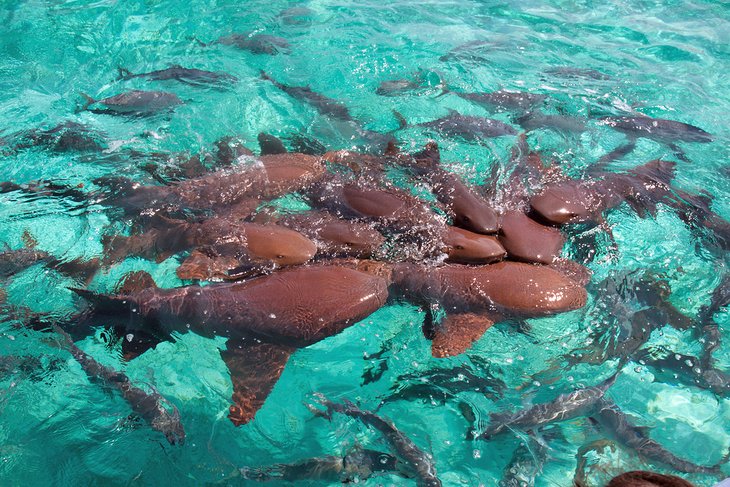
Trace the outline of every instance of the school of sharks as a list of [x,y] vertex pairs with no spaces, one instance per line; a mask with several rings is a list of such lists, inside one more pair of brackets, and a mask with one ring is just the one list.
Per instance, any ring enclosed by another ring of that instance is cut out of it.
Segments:
[[[24,247],[0,252],[0,276],[5,284],[33,265],[73,278],[77,312],[62,318],[15,303],[0,289],[5,325],[54,345],[78,362],[94,387],[103,386],[121,397],[151,430],[176,448],[186,448],[185,418],[169,398],[128,378],[125,372],[99,363],[79,343],[103,328],[127,362],[184,333],[227,340],[219,353],[228,370],[233,391],[226,414],[233,428],[253,424],[293,354],[359,323],[390,303],[410,303],[423,311],[422,338],[429,341],[434,366],[426,373],[405,374],[377,408],[362,408],[353,397],[334,401],[325,390],[310,391],[312,418],[350,417],[382,435],[380,449],[359,446],[345,454],[302,459],[299,463],[240,467],[238,476],[252,482],[362,481],[382,475],[397,476],[404,485],[441,486],[439,459],[428,453],[428,445],[409,438],[398,427],[398,419],[379,414],[380,406],[395,401],[432,401],[455,404],[469,425],[460,441],[488,443],[498,435],[523,435],[499,485],[533,486],[550,454],[551,443],[560,441],[560,422],[583,418],[619,447],[669,471],[721,477],[730,452],[716,451],[714,466],[696,464],[671,451],[610,398],[610,390],[625,368],[639,362],[653,371],[656,380],[701,389],[722,398],[730,395],[730,373],[717,366],[713,353],[721,346],[721,330],[714,318],[730,301],[730,279],[726,274],[697,316],[686,315],[671,303],[671,289],[664,275],[650,269],[596,282],[590,270],[603,246],[620,255],[605,214],[619,208],[649,220],[660,210],[673,212],[697,238],[704,251],[721,261],[730,244],[730,223],[713,211],[709,194],[688,192],[672,184],[677,171],[693,162],[684,147],[714,142],[712,134],[691,124],[634,113],[589,119],[544,113],[550,94],[531,91],[462,92],[432,70],[380,83],[376,95],[393,98],[422,91],[446,105],[455,96],[483,109],[484,117],[450,111],[440,118],[415,125],[398,112],[390,113],[400,128],[386,133],[370,130],[348,111],[347,103],[262,70],[258,82],[283,93],[344,130],[341,146],[327,146],[312,136],[291,130],[288,136],[260,133],[255,141],[231,133],[200,154],[156,153],[114,148],[104,133],[103,121],[123,119],[130,124],[153,117],[176,117],[175,110],[186,102],[173,91],[177,83],[209,90],[207,97],[241,82],[235,74],[173,65],[146,73],[119,67],[117,94],[101,99],[79,94],[79,111],[97,113],[98,127],[81,123],[73,117],[31,130],[5,131],[0,140],[3,159],[30,151],[69,154],[82,160],[133,161],[148,178],[144,183],[111,172],[85,186],[44,180],[2,181],[0,193],[24,199],[70,202],[79,207],[95,205],[127,227],[114,226],[97,236],[104,249],[96,258],[67,260],[40,249],[32,232],[23,232]],[[554,399],[481,417],[459,394],[476,390],[497,402],[505,386],[489,369],[489,357],[473,355],[474,367],[439,368],[439,361],[465,354],[497,324],[531,337],[531,319],[579,310],[590,300],[601,301],[620,328],[613,336],[600,329],[584,349],[566,351],[562,362],[545,364],[546,378],[580,365],[596,366],[595,382],[587,387],[556,392]],[[530,145],[531,131],[583,132],[598,124],[625,134],[626,142],[591,164],[579,178]],[[494,163],[479,185],[453,171],[429,134],[475,146],[495,138],[510,138],[512,149],[507,163]],[[144,270],[128,272],[114,288],[101,292],[87,288],[96,276],[129,259],[175,262],[175,274],[186,286],[164,289]],[[196,45],[246,51],[260,57],[294,55],[286,38],[246,31]],[[652,332],[667,326],[690,332],[703,346],[699,357],[646,346]],[[640,138],[666,146],[668,156],[615,170],[615,161],[630,161]],[[44,364],[30,356],[0,356],[0,373],[29,375]],[[576,451],[575,485],[590,485],[585,466],[591,452],[609,448],[605,439]],[[362,374],[365,383],[378,381],[388,364],[378,360],[389,348],[385,342],[382,351],[370,356],[373,367]],[[545,75],[607,79],[603,72],[566,66]],[[424,134],[416,149],[399,138],[401,131],[415,128]],[[306,22],[308,10],[292,8],[280,14],[286,22]],[[293,194],[308,209],[299,211],[275,203]],[[148,90],[124,90],[124,82],[134,79],[150,84]],[[460,46],[442,56],[440,63],[456,59],[471,46]],[[510,114],[511,124],[489,117],[497,112]],[[565,242],[579,243],[569,254]]]

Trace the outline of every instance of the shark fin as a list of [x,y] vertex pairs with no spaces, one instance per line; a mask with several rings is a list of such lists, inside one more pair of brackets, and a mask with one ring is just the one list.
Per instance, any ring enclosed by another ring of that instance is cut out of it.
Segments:
[[129,361],[137,357],[147,351],[156,347],[162,340],[157,336],[147,331],[141,330],[134,330],[133,332],[125,333],[125,329],[116,328],[116,332],[122,336],[121,345],[122,353],[124,360]]
[[99,258],[94,258],[86,260],[80,257],[67,261],[62,261],[53,259],[48,263],[47,267],[78,281],[87,286],[93,279],[101,267],[101,262]]
[[237,426],[245,424],[252,420],[256,413],[260,409],[279,378],[290,356],[296,348],[268,343],[233,343],[229,340],[227,350],[222,350],[221,355],[229,370],[233,386],[232,404],[229,409],[229,419]]
[[79,111],[84,111],[88,109],[88,107],[96,102],[97,101],[88,95],[83,92],[79,94],[85,99],[85,103]]
[[150,274],[144,271],[133,271],[124,275],[115,288],[115,293],[121,295],[129,295],[134,294],[148,288],[156,288],[157,286],[154,280]]
[[185,280],[209,280],[213,278],[218,279],[230,279],[226,271],[240,265],[240,262],[232,256],[226,256],[218,255],[214,250],[205,247],[193,250],[177,269],[176,273],[179,278]]
[[70,287],[69,289],[87,301],[92,304],[94,311],[105,313],[111,313],[115,314],[120,313],[128,313],[131,308],[133,303],[127,299],[122,299],[118,297],[98,293],[84,289]]
[[281,140],[273,135],[267,134],[262,132],[258,134],[258,140],[260,148],[260,156],[268,155],[283,154],[288,153],[288,151]]
[[400,130],[405,129],[408,125],[408,123],[405,117],[399,112],[395,110],[392,111],[399,124],[399,126],[398,130]]
[[133,73],[127,69],[122,67],[117,67],[118,73],[118,80],[126,80],[131,78],[135,76]]
[[432,343],[432,356],[439,358],[454,356],[463,353],[493,325],[494,321],[485,316],[471,313],[456,314],[446,315],[440,326],[434,331],[434,335]]

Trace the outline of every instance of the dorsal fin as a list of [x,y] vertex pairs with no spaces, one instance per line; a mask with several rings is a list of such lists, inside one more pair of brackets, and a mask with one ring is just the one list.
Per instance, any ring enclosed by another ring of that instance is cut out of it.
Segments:
[[400,149],[397,145],[395,140],[393,139],[392,139],[388,141],[386,148],[384,152],[384,155],[389,156],[393,156],[397,155],[401,153]]
[[440,151],[438,145],[435,141],[430,141],[425,145],[424,149],[414,154],[413,153],[413,158],[421,165],[434,166],[440,164]]
[[462,353],[468,349],[472,344],[482,336],[484,332],[494,324],[494,321],[483,315],[478,315],[471,313],[456,314],[446,315],[440,326],[435,329],[432,344],[432,356],[439,358],[454,356]]
[[121,295],[129,295],[137,293],[148,288],[156,288],[157,286],[154,280],[150,274],[144,271],[133,271],[124,275],[115,288],[115,293]]
[[25,229],[22,234],[22,240],[26,248],[31,249],[33,249],[37,247],[38,243],[37,241],[27,228]]
[[266,155],[283,154],[288,152],[282,141],[278,138],[272,135],[268,134],[262,132],[258,134],[258,140],[260,148],[260,155]]

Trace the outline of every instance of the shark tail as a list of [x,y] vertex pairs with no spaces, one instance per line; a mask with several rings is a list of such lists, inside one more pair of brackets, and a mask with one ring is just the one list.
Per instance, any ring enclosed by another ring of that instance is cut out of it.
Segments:
[[439,98],[443,96],[452,92],[449,88],[446,83],[442,81],[437,87],[441,89],[441,92],[434,98]]
[[647,177],[653,180],[668,184],[674,179],[676,172],[676,167],[677,163],[672,161],[667,161],[660,159],[656,159],[635,168],[631,172],[638,175]]
[[84,104],[79,111],[83,111],[87,110],[89,106],[96,102],[97,101],[90,96],[85,93],[81,92],[80,95],[85,99],[85,103]]
[[133,73],[127,69],[122,67],[117,67],[118,73],[117,81],[118,80],[126,80],[131,78],[135,76],[134,75]]
[[613,386],[622,370],[624,366],[628,361],[628,358],[622,358],[619,362],[617,369],[613,374],[601,383],[598,387],[604,390],[604,391]]
[[105,187],[113,193],[122,195],[125,194],[130,193],[134,190],[135,184],[132,180],[124,177],[112,176],[103,176],[93,180],[94,184]]
[[721,467],[730,461],[730,449],[729,447],[726,453],[717,463],[710,467],[710,470],[721,479],[724,479],[726,476],[722,470]]
[[187,38],[197,43],[199,46],[204,47],[208,47],[213,44],[213,42],[207,43],[202,42],[201,40],[194,36],[191,36]]
[[93,305],[95,311],[104,313],[105,314],[112,314],[128,312],[133,303],[126,296],[122,299],[117,297],[98,293],[84,289],[71,287],[73,288],[68,288],[88,302]]
[[395,110],[392,111],[395,117],[398,121],[399,122],[399,126],[398,130],[400,130],[405,129],[408,125],[408,123],[405,117],[399,112]]
[[53,260],[47,264],[47,267],[71,278],[79,281],[86,285],[90,283],[101,267],[101,263],[98,258],[94,258],[87,260],[79,257],[69,261]]
[[131,237],[119,235],[102,235],[103,254],[104,256],[102,262],[106,265],[110,265],[125,259],[128,255],[132,254],[130,241]]

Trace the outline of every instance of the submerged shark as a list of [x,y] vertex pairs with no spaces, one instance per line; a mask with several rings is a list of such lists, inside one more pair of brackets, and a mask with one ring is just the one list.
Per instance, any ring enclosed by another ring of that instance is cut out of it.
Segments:
[[478,437],[487,440],[509,428],[530,429],[557,421],[562,421],[591,413],[609,388],[614,384],[619,372],[617,372],[598,385],[576,390],[570,393],[561,394],[551,402],[537,404],[531,407],[512,413],[494,413],[490,415],[490,423],[486,430]]
[[726,455],[716,464],[712,466],[706,466],[698,465],[678,457],[666,449],[659,443],[648,436],[648,429],[634,425],[632,419],[627,415],[612,401],[602,398],[597,405],[597,412],[592,416],[593,420],[599,424],[620,443],[627,447],[632,449],[643,458],[667,465],[676,470],[687,473],[700,473],[724,477],[720,467],[729,460],[730,452]]
[[57,325],[53,325],[53,329],[62,337],[63,347],[67,349],[86,373],[90,380],[97,381],[108,387],[118,390],[134,411],[138,414],[154,429],[164,434],[170,444],[184,444],[185,434],[178,409],[155,391],[148,393],[132,384],[130,380],[124,373],[116,371],[99,363],[75,345],[71,336]]
[[333,402],[318,394],[317,401],[327,409],[323,412],[313,407],[309,408],[316,414],[330,419],[333,411],[357,419],[380,432],[398,459],[412,471],[412,476],[416,479],[417,487],[442,487],[442,482],[437,476],[436,470],[431,456],[422,450],[409,438],[395,427],[393,423],[371,412],[359,408],[348,400],[341,404]]
[[[227,338],[227,348],[220,353],[230,372],[233,385],[233,404],[229,411],[229,418],[237,426],[251,421],[278,379],[289,357],[297,348],[304,347],[336,334],[379,309],[386,301],[388,292],[385,280],[374,275],[335,265],[300,267],[238,283],[227,283],[169,289],[151,287],[125,294],[103,295],[80,289],[74,290],[93,305],[82,317],[90,325],[97,316],[113,322],[126,334],[133,334],[139,330],[151,338],[148,348],[169,337],[172,332],[184,333],[190,330],[207,337],[223,336]],[[83,331],[83,324],[79,323],[75,329]]]

